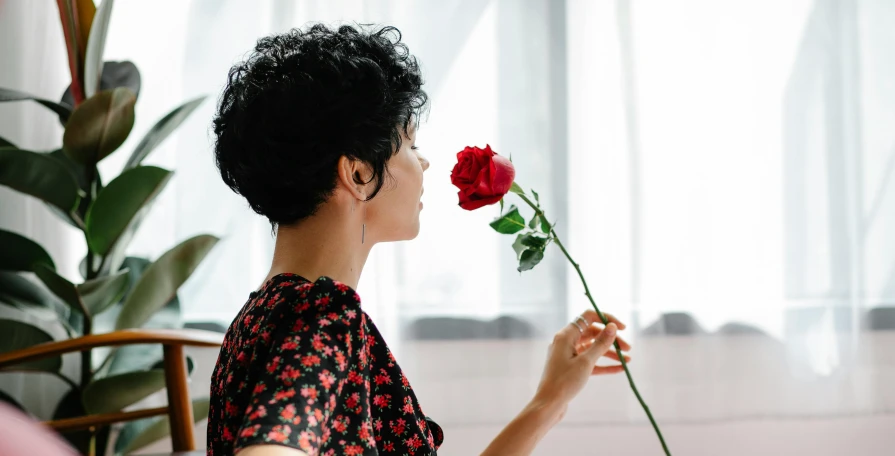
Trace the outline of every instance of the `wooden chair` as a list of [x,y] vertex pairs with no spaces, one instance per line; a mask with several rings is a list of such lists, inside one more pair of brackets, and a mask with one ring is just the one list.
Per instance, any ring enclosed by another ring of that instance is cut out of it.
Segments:
[[222,344],[223,334],[209,331],[184,329],[178,330],[141,329],[116,331],[111,333],[84,336],[73,339],[36,345],[25,349],[0,354],[0,368],[49,357],[101,347],[109,347],[138,344],[159,344],[163,345],[165,381],[168,401],[168,406],[123,412],[105,413],[51,421],[43,423],[59,432],[83,430],[97,426],[168,414],[170,425],[173,450],[178,454],[189,454],[196,449],[193,428],[193,413],[188,388],[188,372],[183,346],[218,347]]

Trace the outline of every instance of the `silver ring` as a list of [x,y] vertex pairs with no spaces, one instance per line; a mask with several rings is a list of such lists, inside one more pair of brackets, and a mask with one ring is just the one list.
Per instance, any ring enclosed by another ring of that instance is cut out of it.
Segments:
[[578,317],[570,323],[573,324],[579,331],[582,335],[584,333],[584,329],[578,322],[580,321],[584,323],[586,328],[587,322],[582,316],[578,316]]

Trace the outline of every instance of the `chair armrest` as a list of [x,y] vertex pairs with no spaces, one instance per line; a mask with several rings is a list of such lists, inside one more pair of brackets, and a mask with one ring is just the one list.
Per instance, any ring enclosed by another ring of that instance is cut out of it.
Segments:
[[216,332],[188,329],[133,329],[131,330],[121,330],[103,334],[89,335],[61,341],[44,343],[23,349],[5,353],[0,353],[0,368],[18,364],[25,362],[73,352],[79,352],[99,347],[106,347],[139,344],[160,344],[168,346],[182,346],[215,347],[222,345],[224,335]]

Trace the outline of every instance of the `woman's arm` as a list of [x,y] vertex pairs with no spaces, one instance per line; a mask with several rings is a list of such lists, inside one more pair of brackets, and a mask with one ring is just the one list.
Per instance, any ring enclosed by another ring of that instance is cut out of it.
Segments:
[[[583,388],[590,376],[595,375],[622,372],[621,366],[595,366],[598,359],[604,355],[611,358],[618,358],[613,352],[608,352],[616,338],[616,329],[624,329],[625,325],[609,314],[605,314],[611,322],[603,329],[595,325],[599,318],[594,311],[587,311],[582,315],[588,326],[582,331],[570,324],[557,333],[551,346],[542,379],[534,398],[517,417],[510,422],[483,452],[481,456],[520,456],[529,455],[548,431],[562,419],[569,403]],[[619,337],[619,345],[626,351],[631,347]]]
[[554,425],[559,422],[564,414],[566,406],[556,402],[543,399],[535,398],[507,425],[482,454],[484,456],[529,455],[539,442]]

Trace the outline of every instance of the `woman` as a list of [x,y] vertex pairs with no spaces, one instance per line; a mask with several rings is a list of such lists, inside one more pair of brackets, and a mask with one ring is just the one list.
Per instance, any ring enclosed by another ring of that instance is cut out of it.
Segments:
[[[207,442],[209,455],[271,456],[328,455],[434,455],[443,440],[441,428],[424,414],[409,383],[354,291],[371,248],[378,243],[413,239],[418,234],[424,171],[430,166],[414,145],[418,116],[428,103],[418,65],[393,27],[373,31],[348,26],[332,29],[319,25],[261,39],[247,60],[232,67],[214,121],[216,163],[226,184],[244,197],[254,211],[268,218],[278,235],[270,273],[230,326],[213,375]],[[568,404],[593,374],[620,372],[620,366],[596,367],[595,362],[608,351],[621,324],[615,320],[602,331],[593,312],[589,312],[556,333],[540,385],[528,406],[493,440],[484,455],[529,455],[546,432],[562,418]]]

